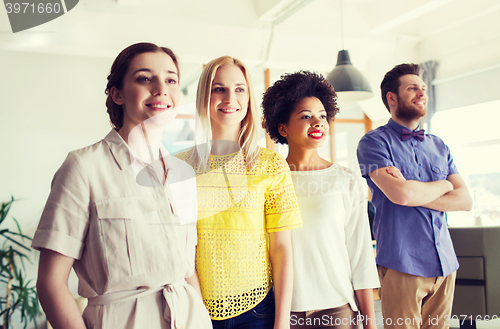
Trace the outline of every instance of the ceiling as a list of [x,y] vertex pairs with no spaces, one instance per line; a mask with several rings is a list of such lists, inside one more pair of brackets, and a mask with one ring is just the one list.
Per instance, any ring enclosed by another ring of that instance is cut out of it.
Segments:
[[[343,48],[349,50],[353,64],[365,74],[376,93],[383,74],[396,64],[403,62],[422,62],[433,59],[441,63],[436,77],[444,78],[500,64],[500,0],[423,0],[419,1],[393,0],[342,0],[302,0],[80,0],[77,6],[62,17],[29,30],[12,34],[6,11],[0,11],[0,51],[20,51],[114,58],[121,49],[135,42],[148,41],[172,48],[181,60],[182,87],[186,89],[188,102],[194,97],[194,89],[203,65],[212,59],[226,54],[240,59],[251,69],[256,89],[263,89],[263,70],[269,68],[272,82],[282,73],[303,69],[318,71],[325,74],[335,67],[337,52]],[[381,102],[366,101],[362,109],[381,106]],[[367,111],[370,117],[377,117],[377,111]]]

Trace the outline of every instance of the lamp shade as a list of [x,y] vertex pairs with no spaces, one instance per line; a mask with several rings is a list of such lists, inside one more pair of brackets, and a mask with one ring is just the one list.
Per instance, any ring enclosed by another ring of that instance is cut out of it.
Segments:
[[360,71],[355,68],[351,63],[349,54],[347,50],[341,50],[338,54],[337,63],[334,69],[327,75],[327,81],[334,87],[340,102],[350,102],[364,100],[373,96],[372,90],[367,80]]

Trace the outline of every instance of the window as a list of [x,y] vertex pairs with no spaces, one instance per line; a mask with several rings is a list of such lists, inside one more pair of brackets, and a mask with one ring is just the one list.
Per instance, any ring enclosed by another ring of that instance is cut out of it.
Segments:
[[500,225],[500,129],[498,125],[500,121],[500,101],[494,101],[436,113],[432,120],[432,132],[443,139],[450,148],[459,172],[466,182],[474,201],[474,206],[472,212],[448,212],[448,221],[451,226],[492,225]]

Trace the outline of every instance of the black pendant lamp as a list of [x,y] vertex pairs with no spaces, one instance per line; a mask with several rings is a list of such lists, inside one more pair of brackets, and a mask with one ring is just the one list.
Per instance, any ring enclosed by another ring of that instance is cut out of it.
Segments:
[[341,50],[338,54],[337,63],[334,69],[327,75],[327,80],[334,88],[341,102],[350,102],[363,100],[372,97],[373,93],[367,79],[363,76],[361,72],[352,65],[349,54],[347,50]]
[[[372,90],[368,81],[359,70],[358,70],[352,65],[348,51],[344,49],[339,51],[335,68],[327,75],[327,80],[334,88],[338,96],[339,101],[344,102],[352,102],[367,99],[373,96]],[[341,29],[343,29],[342,14],[342,0],[340,0]],[[343,30],[342,31],[342,45],[343,43]]]

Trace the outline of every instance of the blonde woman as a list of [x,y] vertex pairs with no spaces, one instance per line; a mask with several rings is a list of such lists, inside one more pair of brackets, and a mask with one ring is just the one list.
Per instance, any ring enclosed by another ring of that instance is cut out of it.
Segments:
[[212,319],[214,328],[289,328],[289,322],[293,275],[292,264],[291,229],[301,226],[301,220],[287,163],[280,155],[257,145],[259,116],[254,99],[252,83],[247,69],[239,60],[225,56],[211,61],[202,72],[197,93],[197,145],[191,150],[178,156],[194,166],[197,175],[198,197],[198,240],[196,263],[203,299]]

